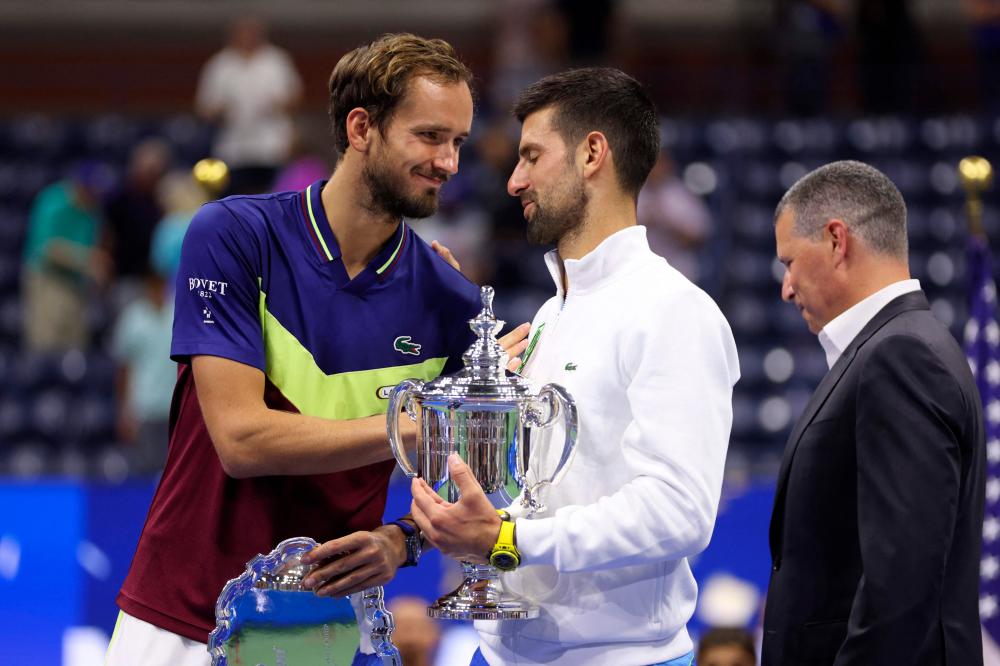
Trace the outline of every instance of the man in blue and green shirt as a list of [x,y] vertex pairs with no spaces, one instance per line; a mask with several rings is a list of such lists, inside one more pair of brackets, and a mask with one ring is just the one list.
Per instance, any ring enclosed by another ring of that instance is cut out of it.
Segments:
[[345,594],[387,581],[407,558],[402,528],[381,524],[388,481],[394,465],[384,431],[388,389],[407,377],[426,379],[456,369],[473,336],[466,323],[478,310],[478,289],[414,234],[401,219],[426,217],[436,210],[439,189],[458,169],[460,147],[469,134],[473,112],[469,72],[445,41],[391,34],[345,55],[335,68],[330,83],[330,108],[339,160],[332,177],[298,192],[236,197],[208,204],[195,216],[185,239],[178,276],[172,354],[180,368],[171,411],[171,437],[166,467],[118,602],[123,612],[109,652],[108,664],[155,663],[141,651],[154,640],[168,656],[162,663],[199,663],[208,634],[215,625],[214,604],[225,582],[240,573],[248,559],[295,535],[342,542],[341,575],[320,592]]

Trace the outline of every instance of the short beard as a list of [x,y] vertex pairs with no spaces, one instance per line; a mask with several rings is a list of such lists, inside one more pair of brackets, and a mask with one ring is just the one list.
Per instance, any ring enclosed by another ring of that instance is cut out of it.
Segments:
[[535,211],[528,221],[527,238],[531,244],[556,245],[564,238],[578,232],[584,221],[589,199],[582,180],[571,176],[573,180],[564,192],[553,195],[543,208],[540,201],[534,199]]
[[429,189],[423,193],[409,198],[405,193],[405,183],[403,179],[386,168],[381,160],[372,159],[362,168],[362,178],[368,190],[370,199],[366,208],[374,214],[387,216],[389,222],[394,222],[402,217],[417,219],[429,217],[437,211],[438,203],[438,190]]

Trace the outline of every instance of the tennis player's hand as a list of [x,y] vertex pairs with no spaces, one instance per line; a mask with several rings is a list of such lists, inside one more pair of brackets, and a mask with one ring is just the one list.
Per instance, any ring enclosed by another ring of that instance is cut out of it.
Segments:
[[334,597],[352,594],[373,586],[385,584],[393,578],[397,570],[406,560],[405,536],[396,525],[383,525],[372,531],[361,531],[323,543],[301,557],[304,564],[316,563],[320,566],[307,575],[303,582],[304,588],[313,590],[317,595]]
[[520,365],[521,361],[520,357],[527,347],[529,343],[528,338],[530,332],[531,324],[526,322],[521,324],[513,328],[497,340],[508,354],[510,359],[507,365],[507,369],[511,372],[515,372]]
[[461,272],[461,268],[460,264],[448,247],[445,246],[436,240],[432,240],[431,245],[432,249],[434,249],[437,254],[458,271]]
[[[508,332],[498,340],[510,357],[507,369],[514,372],[520,364],[520,356],[528,346],[527,336],[530,332],[530,323],[523,323]],[[430,244],[437,254],[457,270],[461,271],[460,264],[448,247],[435,240]]]
[[432,490],[423,479],[417,478],[412,479],[411,490],[414,499],[411,505],[411,514],[425,538],[447,556],[473,563],[485,563],[499,535],[501,520],[467,464],[457,454],[450,454],[448,460],[450,476],[461,492],[461,498],[455,503],[449,503]]

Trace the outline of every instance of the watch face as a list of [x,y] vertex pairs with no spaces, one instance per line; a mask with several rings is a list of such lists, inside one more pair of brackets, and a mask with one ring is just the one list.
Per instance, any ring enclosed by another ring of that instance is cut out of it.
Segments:
[[406,536],[407,558],[407,565],[414,566],[418,563],[422,553],[421,541],[419,537],[415,534]]
[[502,571],[510,571],[515,569],[519,563],[517,558],[512,554],[504,552],[496,552],[491,558],[491,564],[498,569]]

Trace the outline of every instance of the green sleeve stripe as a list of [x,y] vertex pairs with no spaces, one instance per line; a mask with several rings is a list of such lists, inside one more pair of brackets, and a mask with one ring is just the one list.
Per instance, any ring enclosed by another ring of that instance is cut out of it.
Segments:
[[522,357],[521,362],[515,372],[519,374],[523,370],[532,354],[545,325],[544,321],[537,329]]
[[313,212],[313,207],[311,201],[311,189],[312,185],[308,185],[305,195],[307,204],[307,208],[311,223],[328,261],[332,261],[333,258],[326,244],[322,233],[321,233]]
[[405,379],[414,378],[427,381],[439,375],[446,363],[447,357],[427,359],[421,363],[340,373],[329,375],[318,367],[313,356],[265,307],[265,294],[260,292],[260,309],[264,336],[267,377],[301,413],[331,419],[351,419],[385,413],[389,401],[378,396],[378,388],[394,386]]
[[406,231],[406,227],[401,221],[400,224],[403,228],[400,235],[400,239],[393,253],[383,265],[375,272],[379,274],[383,273],[391,264],[394,260],[402,246]]

